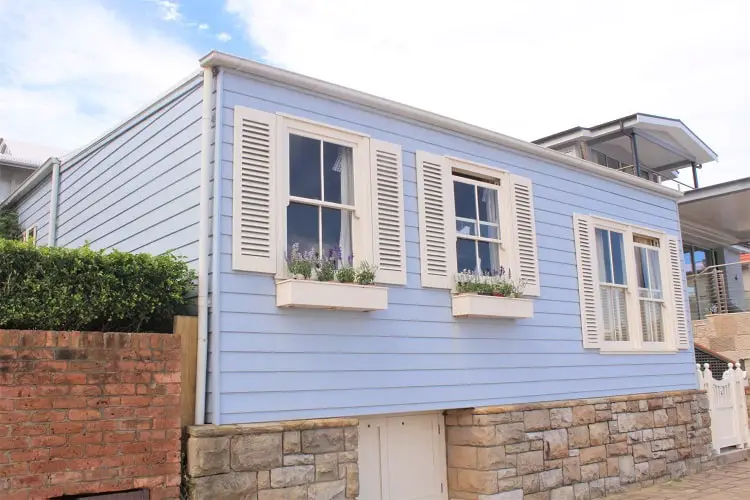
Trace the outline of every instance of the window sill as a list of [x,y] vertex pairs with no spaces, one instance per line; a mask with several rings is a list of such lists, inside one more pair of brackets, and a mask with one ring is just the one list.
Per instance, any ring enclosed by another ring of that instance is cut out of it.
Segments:
[[452,295],[452,308],[454,317],[497,318],[512,318],[516,319],[533,317],[533,301],[528,299],[487,296],[483,295],[471,294],[456,294]]
[[323,282],[310,280],[287,279],[276,283],[276,307],[294,307],[301,308],[366,311],[386,310],[388,305],[387,287],[368,285],[361,285],[346,283]]
[[679,352],[676,348],[650,348],[628,349],[619,347],[607,348],[604,347],[599,349],[601,354],[614,355],[638,355],[642,354],[647,355],[670,354],[675,354]]

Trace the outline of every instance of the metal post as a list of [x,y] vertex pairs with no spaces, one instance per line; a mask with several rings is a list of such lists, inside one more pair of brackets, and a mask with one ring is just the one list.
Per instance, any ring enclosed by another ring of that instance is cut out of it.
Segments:
[[691,162],[692,173],[693,179],[694,187],[696,190],[699,186],[698,183],[697,170],[697,166],[695,162]]
[[633,160],[635,171],[636,176],[640,177],[641,172],[637,149],[636,135],[634,132],[630,134],[631,144],[633,156]]

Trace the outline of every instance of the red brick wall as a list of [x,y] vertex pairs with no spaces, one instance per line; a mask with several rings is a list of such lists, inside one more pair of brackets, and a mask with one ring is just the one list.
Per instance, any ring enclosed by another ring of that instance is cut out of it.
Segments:
[[152,499],[179,498],[181,433],[180,424],[180,339],[178,335],[154,334],[56,332],[0,330],[0,499],[45,499],[67,494],[92,493],[150,488]]

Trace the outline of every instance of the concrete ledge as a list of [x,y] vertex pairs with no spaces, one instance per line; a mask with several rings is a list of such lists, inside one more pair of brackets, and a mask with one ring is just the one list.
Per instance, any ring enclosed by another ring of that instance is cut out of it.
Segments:
[[329,419],[318,419],[261,423],[253,424],[211,425],[195,426],[191,426],[187,428],[188,435],[194,437],[215,437],[239,435],[250,435],[289,431],[294,431],[329,428],[338,428],[358,426],[359,420],[355,418],[331,418]]

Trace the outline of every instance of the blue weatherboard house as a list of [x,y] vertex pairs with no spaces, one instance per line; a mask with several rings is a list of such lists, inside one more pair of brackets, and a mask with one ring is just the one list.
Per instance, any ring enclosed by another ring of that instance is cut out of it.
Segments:
[[[195,498],[247,498],[236,491],[257,492],[258,498],[479,499],[593,498],[621,484],[658,477],[662,459],[665,474],[682,472],[665,465],[700,460],[699,445],[669,462],[654,446],[652,472],[630,478],[629,466],[639,466],[626,433],[661,428],[677,451],[680,420],[659,427],[659,409],[644,402],[659,401],[666,417],[692,415],[696,383],[677,201],[682,195],[654,177],[636,175],[580,155],[575,147],[558,151],[333,84],[214,51],[201,60],[202,71],[91,144],[61,159],[51,158],[3,202],[18,210],[23,229],[34,228],[37,245],[79,246],[182,255],[198,270],[197,304],[200,324],[196,421],[188,451]],[[674,123],[654,117],[650,127],[664,141],[701,141],[674,133]],[[587,459],[605,466],[588,475]],[[222,458],[207,473],[207,457]],[[621,417],[643,411],[652,418]],[[619,452],[605,447],[627,442]]]

